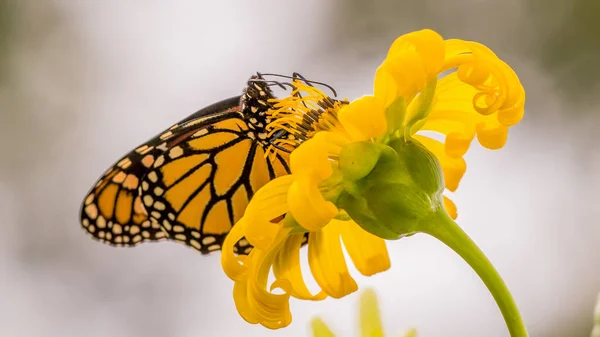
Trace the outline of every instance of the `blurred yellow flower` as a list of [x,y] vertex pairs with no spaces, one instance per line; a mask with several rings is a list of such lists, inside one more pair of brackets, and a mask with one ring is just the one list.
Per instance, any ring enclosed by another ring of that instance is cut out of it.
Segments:
[[593,328],[590,337],[600,337],[600,292],[597,296],[596,304],[594,309],[593,316],[594,320],[593,323]]
[[[383,331],[376,294],[373,290],[367,289],[361,294],[360,301],[359,323],[360,325],[360,337],[384,337],[385,335]],[[335,336],[324,322],[320,318],[315,318],[312,322],[313,337],[335,337]],[[404,337],[416,337],[417,335],[416,330],[412,329],[402,336]]]
[[[513,70],[486,47],[478,43],[459,40],[443,40],[435,31],[423,30],[401,36],[392,44],[386,58],[375,73],[374,94],[362,97],[348,104],[333,100],[317,89],[300,81],[294,81],[294,90],[290,96],[276,101],[275,109],[269,113],[277,117],[270,127],[272,133],[283,130],[294,136],[281,140],[279,145],[295,148],[289,157],[292,174],[270,181],[254,195],[242,218],[233,228],[223,244],[222,265],[225,272],[234,282],[234,299],[239,313],[248,322],[274,329],[290,325],[289,297],[319,301],[328,296],[339,298],[356,291],[358,287],[348,270],[342,249],[342,241],[355,267],[365,276],[388,270],[390,263],[385,241],[421,232],[438,237],[465,258],[471,253],[449,238],[465,234],[452,227],[439,226],[440,221],[447,225],[446,212],[454,219],[457,215],[456,207],[442,192],[455,191],[467,167],[463,158],[475,136],[485,148],[498,149],[505,145],[509,128],[523,118],[525,97],[524,90]],[[298,255],[307,232],[310,272],[321,289],[315,294],[310,292],[304,281]],[[248,256],[235,256],[233,246],[244,237],[255,247]],[[422,135],[420,131],[431,131],[445,136],[444,142]],[[276,280],[269,285],[268,278],[272,270]]]

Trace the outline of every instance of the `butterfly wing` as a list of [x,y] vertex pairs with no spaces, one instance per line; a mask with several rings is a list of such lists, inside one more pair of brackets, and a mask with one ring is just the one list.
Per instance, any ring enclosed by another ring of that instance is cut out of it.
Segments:
[[[204,254],[220,249],[225,237],[235,223],[241,218],[250,199],[257,190],[273,178],[290,173],[287,161],[281,154],[271,157],[266,157],[263,147],[255,138],[253,132],[241,115],[232,113],[210,117],[205,126],[170,144],[170,148],[157,157],[148,173],[141,181],[141,199],[148,212],[152,228],[160,226],[169,238],[182,242]],[[238,253],[247,254],[251,248],[246,240],[242,238],[236,246]]]
[[80,213],[81,226],[94,238],[111,245],[122,246],[134,246],[145,241],[158,241],[166,238],[166,234],[157,223],[150,220],[139,191],[142,180],[152,168],[157,159],[171,147],[187,137],[208,126],[212,117],[223,115],[240,115],[240,96],[218,102],[195,113],[140,146],[123,157],[103,174],[85,198]]

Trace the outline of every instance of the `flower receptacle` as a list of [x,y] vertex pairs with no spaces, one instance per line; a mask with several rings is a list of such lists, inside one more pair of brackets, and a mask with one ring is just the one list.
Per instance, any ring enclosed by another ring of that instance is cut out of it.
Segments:
[[345,156],[340,157],[340,170],[344,173],[346,187],[345,191],[341,193],[337,201],[338,206],[346,211],[363,229],[382,238],[395,239],[418,232],[421,221],[443,206],[442,195],[444,184],[441,168],[435,156],[417,141],[413,139],[396,138],[386,145],[363,142],[351,146],[347,152],[341,151]]

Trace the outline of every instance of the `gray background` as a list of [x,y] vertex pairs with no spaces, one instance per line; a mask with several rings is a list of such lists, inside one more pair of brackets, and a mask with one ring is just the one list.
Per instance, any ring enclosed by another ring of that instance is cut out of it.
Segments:
[[[432,27],[445,37],[482,41],[515,68],[527,91],[526,118],[511,130],[508,143],[502,151],[487,151],[476,145],[467,153],[468,170],[454,199],[459,207],[459,222],[481,247],[505,278],[519,305],[532,337],[589,336],[593,304],[600,287],[598,205],[600,155],[597,145],[600,33],[598,1],[490,0],[362,1],[358,0],[252,1],[148,1],[88,0],[36,1],[0,0],[0,336],[4,337],[71,336],[248,336],[309,336],[309,319],[321,315],[340,336],[355,336],[357,295],[318,303],[291,301],[294,323],[284,331],[272,331],[245,323],[236,313],[231,295],[232,283],[220,270],[219,254],[206,258],[177,243],[146,244],[134,249],[117,249],[92,241],[78,227],[79,202],[100,174],[117,158],[172,123],[213,102],[240,93],[247,78],[256,71],[301,74],[333,85],[343,97],[354,98],[371,91],[373,73],[393,40],[402,33]],[[498,337],[507,335],[500,313],[480,280],[453,252],[431,238],[420,235],[388,244],[393,264],[391,271],[369,278],[356,277],[361,287],[373,286],[379,294],[385,329],[392,335],[416,326],[422,336]]]

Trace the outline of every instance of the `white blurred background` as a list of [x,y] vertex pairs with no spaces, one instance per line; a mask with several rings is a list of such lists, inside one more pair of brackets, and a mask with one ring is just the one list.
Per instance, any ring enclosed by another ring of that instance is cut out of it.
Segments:
[[[79,228],[78,213],[81,199],[101,173],[117,158],[172,123],[213,102],[240,94],[247,78],[256,71],[288,74],[296,70],[308,78],[332,84],[343,97],[354,98],[371,91],[373,73],[395,37],[416,29],[433,28],[445,37],[482,41],[515,68],[528,93],[525,120],[511,131],[506,148],[500,151],[486,151],[475,145],[467,157],[469,168],[455,197],[461,224],[493,262],[512,291],[532,336],[563,337],[589,336],[594,302],[600,287],[600,208],[596,205],[600,188],[599,114],[600,42],[599,3],[589,0],[565,1],[417,0],[411,1],[311,0],[292,2],[269,0],[241,1],[164,1],[72,0],[52,1],[0,0],[0,337],[105,336],[184,337],[191,336],[310,336],[309,320],[320,315],[339,336],[357,336],[357,295],[316,303],[292,301],[293,324],[285,330],[272,331],[245,323],[236,312],[231,295],[232,283],[220,269],[219,255],[204,257],[177,243],[146,244],[134,249],[117,249],[93,241]],[[378,292],[385,329],[392,337],[414,326],[422,337],[508,337],[500,312],[480,280],[460,258],[434,239],[420,235],[388,244],[392,260],[392,270],[371,278],[357,278],[361,287],[372,286]]]

